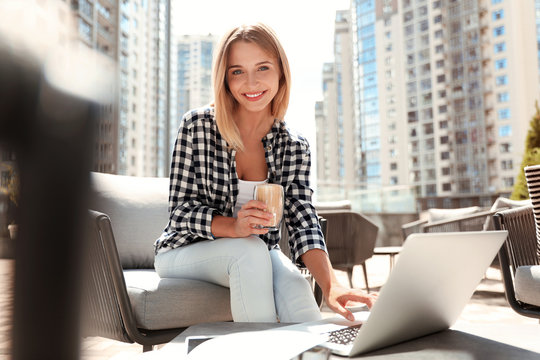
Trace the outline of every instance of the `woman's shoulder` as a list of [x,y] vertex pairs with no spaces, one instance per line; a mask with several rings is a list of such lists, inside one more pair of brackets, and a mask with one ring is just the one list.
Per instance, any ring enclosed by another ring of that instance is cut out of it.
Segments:
[[193,109],[187,112],[183,115],[183,119],[182,121],[184,126],[189,127],[206,124],[214,122],[214,114],[215,114],[213,106],[208,105],[203,107]]
[[279,128],[278,130],[280,138],[284,141],[290,146],[299,147],[303,149],[309,149],[309,144],[306,138],[298,131],[291,128],[283,121],[279,123]]

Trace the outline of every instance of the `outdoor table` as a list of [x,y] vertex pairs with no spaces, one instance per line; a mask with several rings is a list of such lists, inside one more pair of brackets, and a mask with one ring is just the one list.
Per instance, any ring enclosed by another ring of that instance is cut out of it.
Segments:
[[[510,359],[529,360],[536,360],[540,359],[540,353],[482,337],[458,329],[450,329],[422,337],[352,358],[376,360],[374,359],[421,359],[450,359],[454,360],[459,359],[467,360],[476,359],[506,360]],[[222,335],[245,331],[265,330],[288,325],[276,323],[249,323],[218,322],[214,323],[198,324],[190,327],[160,349],[145,353],[140,356],[140,360],[160,359],[182,359],[186,357],[186,347],[185,340],[188,336],[209,335]],[[536,331],[533,330],[534,334],[530,334],[532,338],[539,338],[540,325]],[[329,359],[347,359],[343,356],[331,355]],[[269,344],[269,346],[277,346],[280,344]],[[513,330],[509,328],[509,333]]]

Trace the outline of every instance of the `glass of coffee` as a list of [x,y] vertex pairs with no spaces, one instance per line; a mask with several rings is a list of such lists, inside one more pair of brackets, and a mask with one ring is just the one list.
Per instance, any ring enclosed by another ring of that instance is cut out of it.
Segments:
[[274,217],[269,221],[271,222],[270,226],[261,226],[258,228],[265,228],[271,230],[275,230],[279,229],[279,228],[283,213],[284,201],[284,191],[282,186],[278,184],[260,184],[255,187],[254,192],[254,199],[263,202],[267,205],[266,211],[272,213]]

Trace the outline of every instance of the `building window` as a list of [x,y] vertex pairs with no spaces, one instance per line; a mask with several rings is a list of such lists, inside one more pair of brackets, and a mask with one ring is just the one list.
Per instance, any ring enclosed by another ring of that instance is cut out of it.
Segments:
[[497,101],[500,103],[504,103],[509,101],[509,93],[507,92],[502,92],[497,94]]
[[500,53],[505,51],[506,49],[506,44],[505,42],[501,42],[494,45],[494,53]]
[[441,105],[442,106],[439,106],[438,110],[440,115],[441,114],[448,112],[447,111],[447,106],[445,105]]
[[441,160],[446,160],[450,159],[450,152],[446,151],[445,152],[441,152],[440,157],[441,155]]
[[504,10],[502,9],[494,11],[493,10],[492,17],[493,21],[499,20],[503,19],[504,15]]
[[81,18],[79,18],[79,32],[82,38],[88,41],[89,42],[91,42],[92,38],[92,27],[85,21]]
[[434,19],[434,24],[436,24],[442,22],[442,15],[437,15],[439,16],[435,16]]
[[428,22],[429,21],[425,20],[419,23],[419,31],[422,32],[428,30],[429,27]]
[[513,168],[513,162],[510,158],[510,160],[502,160],[501,163],[501,169],[504,170],[512,170]]
[[443,68],[444,66],[444,60],[440,59],[442,60],[437,60],[436,63],[436,68]]
[[511,118],[510,117],[510,110],[509,108],[505,108],[503,109],[499,109],[498,112],[498,116],[499,120],[503,120]]
[[413,19],[414,15],[413,17],[413,11],[409,11],[404,14],[403,22],[407,22]]
[[509,143],[501,143],[500,146],[500,152],[503,153],[511,153],[512,149],[512,145]]
[[443,191],[451,191],[451,184],[449,183],[443,183],[442,188]]
[[410,123],[418,121],[417,114],[417,112],[415,111],[412,111],[408,112],[408,122]]
[[503,69],[507,67],[507,59],[505,58],[501,59],[499,59],[495,61],[495,68],[498,69]]
[[443,167],[441,173],[442,171],[442,175],[446,176],[450,175],[451,171],[450,173],[450,168],[448,167]]
[[491,3],[494,4],[498,4],[502,3],[503,0],[492,0]]
[[390,179],[390,185],[397,185],[398,183],[398,177],[394,176],[393,175]]
[[397,163],[394,162],[390,164],[390,170],[397,170],[398,168],[398,167]]
[[498,26],[493,29],[493,35],[494,37],[501,36],[505,34],[505,27],[503,26]]
[[507,85],[508,81],[508,79],[507,75],[496,76],[496,85],[498,86]]
[[443,73],[442,75],[438,75],[437,78],[437,83],[443,83],[445,80],[445,76]]
[[514,178],[512,177],[507,177],[502,179],[505,187],[513,187],[514,185]]
[[509,125],[499,126],[499,136],[502,137],[507,137],[512,135],[512,127]]

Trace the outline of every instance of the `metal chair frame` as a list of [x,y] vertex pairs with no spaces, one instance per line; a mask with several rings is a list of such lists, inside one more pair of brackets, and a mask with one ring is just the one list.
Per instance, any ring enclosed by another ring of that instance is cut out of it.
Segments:
[[498,253],[505,290],[506,297],[509,304],[514,311],[521,315],[533,318],[540,319],[540,307],[522,302],[516,299],[514,284],[514,278],[516,270],[519,266],[534,265],[540,265],[539,253],[540,245],[537,238],[535,222],[532,205],[518,208],[504,210],[496,213],[493,217],[495,228],[498,230],[508,230],[508,236],[506,241]]

